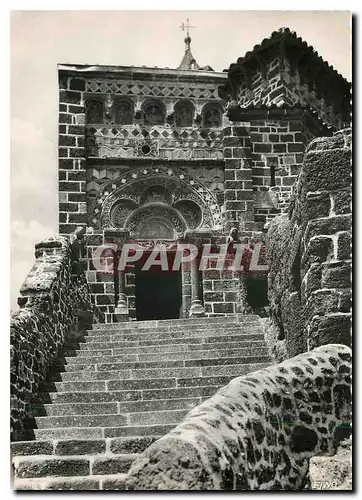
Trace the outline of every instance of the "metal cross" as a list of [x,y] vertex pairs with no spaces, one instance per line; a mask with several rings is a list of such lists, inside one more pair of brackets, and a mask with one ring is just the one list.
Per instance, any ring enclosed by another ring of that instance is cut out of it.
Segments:
[[192,28],[196,28],[195,26],[191,26],[189,23],[189,19],[187,17],[186,22],[186,24],[183,22],[181,26],[178,28],[180,28],[184,31],[186,28],[187,32],[187,36],[189,36],[189,29]]

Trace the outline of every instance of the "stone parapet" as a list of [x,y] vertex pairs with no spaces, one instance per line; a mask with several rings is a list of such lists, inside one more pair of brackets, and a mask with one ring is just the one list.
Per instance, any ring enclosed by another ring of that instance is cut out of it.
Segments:
[[10,325],[11,373],[11,426],[14,439],[21,438],[26,422],[32,415],[32,405],[36,403],[37,397],[51,364],[59,354],[65,341],[69,339],[75,331],[83,331],[92,324],[94,313],[90,298],[90,292],[80,258],[82,251],[82,232],[68,238],[62,237],[49,238],[36,245],[36,261],[21,287],[19,301],[20,310],[12,316]]
[[350,345],[351,314],[350,309],[351,287],[351,135],[350,128],[337,132],[331,137],[314,139],[307,148],[301,172],[294,187],[288,214],[277,218],[270,224],[267,240],[269,271],[269,292],[271,316],[279,331],[279,340],[286,339],[288,355],[292,355],[302,351],[333,342]]
[[126,483],[128,490],[301,490],[308,484],[309,457],[333,453],[339,441],[348,434],[351,419],[350,398],[350,368],[351,352],[348,347],[341,345],[326,345],[311,352],[305,353],[282,363],[234,379],[209,399],[189,412],[182,423],[165,436],[154,443],[139,457],[132,464]]

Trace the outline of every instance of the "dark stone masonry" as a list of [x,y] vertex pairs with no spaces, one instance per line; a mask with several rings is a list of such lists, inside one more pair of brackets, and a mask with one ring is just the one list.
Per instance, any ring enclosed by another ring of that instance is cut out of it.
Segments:
[[301,172],[295,185],[288,213],[275,218],[269,227],[267,238],[269,273],[268,277],[270,308],[272,323],[276,328],[278,333],[271,348],[276,352],[280,343],[286,342],[286,355],[295,355],[322,345],[334,342],[350,345],[351,341],[351,208],[351,129],[345,129],[328,138],[319,138],[312,141],[307,148]]
[[168,434],[153,444],[132,464],[126,483],[128,489],[145,490],[302,490],[308,480],[309,457],[317,455],[333,453],[343,433],[347,434],[351,422],[350,393],[350,368],[351,352],[348,347],[340,345],[328,345],[256,372],[236,378],[205,402],[188,413],[184,421]]
[[21,309],[12,316],[10,328],[11,356],[11,426],[12,436],[17,439],[26,433],[26,426],[32,416],[32,407],[45,380],[48,370],[52,363],[61,353],[64,343],[92,324],[94,311],[90,298],[90,289],[79,261],[79,254],[83,234],[79,232],[71,238],[60,237],[47,239],[36,245],[35,253],[36,261],[20,291],[21,295],[18,300]]
[[[311,47],[288,28],[280,28],[221,73],[197,63],[191,52],[191,37],[185,37],[185,52],[178,68],[59,64],[59,139],[58,143],[59,235],[35,245],[35,262],[20,291],[19,310],[11,317],[11,440],[13,486],[15,490],[260,490],[351,489],[350,458],[351,409],[351,173],[350,84]],[[177,263],[180,249],[186,246],[190,258]],[[343,473],[332,476],[335,463],[343,464]],[[218,256],[224,252],[225,262],[219,267]]]

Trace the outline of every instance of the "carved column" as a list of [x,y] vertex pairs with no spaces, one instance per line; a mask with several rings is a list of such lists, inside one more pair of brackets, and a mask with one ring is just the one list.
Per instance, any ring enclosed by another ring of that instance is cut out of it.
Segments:
[[124,271],[120,270],[115,270],[115,272],[118,272],[118,301],[115,310],[115,318],[116,322],[127,321],[129,320],[129,312],[127,302],[127,298],[125,292],[125,275]]
[[191,298],[190,317],[200,317],[205,316],[205,310],[201,300],[200,299],[200,289],[199,282],[198,265],[198,261],[195,257],[190,263],[191,269]]
[[114,311],[113,321],[118,323],[130,320],[129,319],[129,311],[127,303],[127,297],[125,293],[125,275],[124,270],[119,270],[119,262],[123,245],[129,238],[129,231],[126,229],[109,229],[104,229],[105,240],[117,245],[117,250],[114,251],[114,260],[113,258],[114,266],[113,270],[114,278],[114,284],[116,288],[115,292],[115,296],[117,300]]

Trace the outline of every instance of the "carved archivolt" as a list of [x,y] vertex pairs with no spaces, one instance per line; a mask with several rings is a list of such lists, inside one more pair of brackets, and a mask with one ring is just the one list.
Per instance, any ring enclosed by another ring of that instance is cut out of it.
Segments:
[[[164,234],[171,234],[167,221],[171,221],[175,234],[179,235],[187,229],[207,228],[212,229],[219,229],[221,225],[221,212],[216,200],[212,193],[204,186],[196,180],[188,177],[184,172],[163,167],[133,170],[128,172],[114,183],[110,183],[105,186],[97,201],[93,216],[92,224],[101,228],[116,227],[128,227],[134,235],[140,238],[139,230],[144,233],[146,219],[153,228],[153,238],[165,238]],[[157,235],[157,226],[161,234]]]
[[136,238],[143,239],[154,239],[158,238],[169,239],[173,239],[176,237],[182,236],[187,228],[187,224],[177,210],[171,207],[160,204],[155,204],[142,207],[131,214],[126,221],[125,225]]

